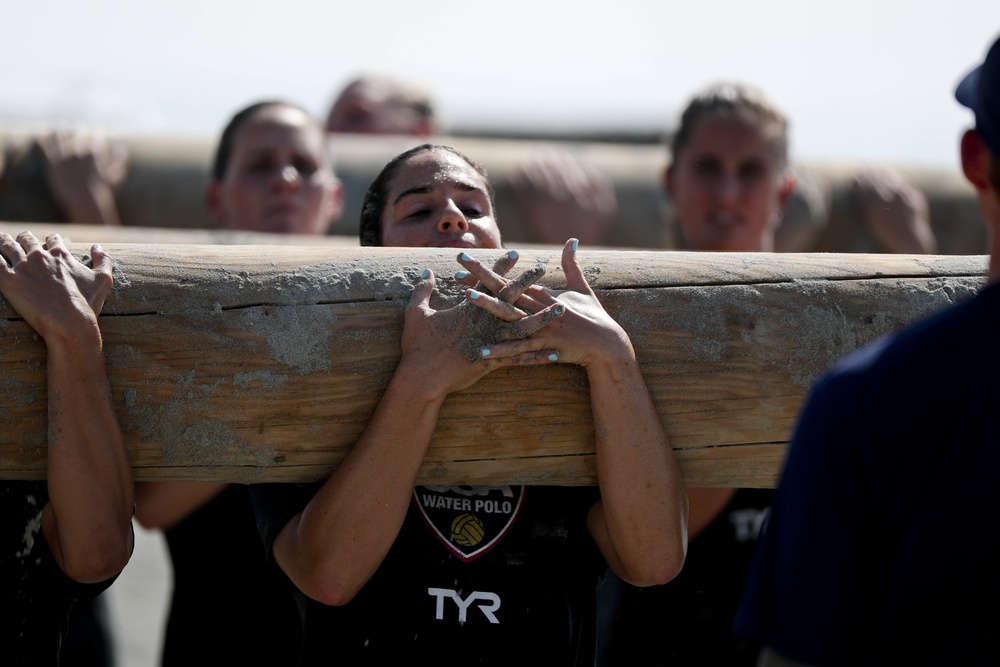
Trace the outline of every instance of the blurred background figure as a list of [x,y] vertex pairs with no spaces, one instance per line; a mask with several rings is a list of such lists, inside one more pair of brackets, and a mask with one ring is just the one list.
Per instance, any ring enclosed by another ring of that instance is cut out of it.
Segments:
[[[758,531],[766,516],[772,491],[763,489],[689,488],[688,555],[681,573],[668,584],[641,589],[630,586],[610,575],[603,590],[602,617],[606,624],[602,665],[754,665],[759,647],[734,635],[731,627],[755,547]],[[796,182],[789,167],[789,122],[783,113],[762,92],[741,83],[715,85],[696,95],[687,105],[672,139],[670,160],[663,174],[663,186],[671,202],[681,249],[693,251],[766,252],[775,251],[775,234]]]
[[312,235],[325,233],[341,216],[343,204],[343,189],[333,170],[327,151],[326,136],[315,120],[302,107],[279,101],[265,101],[250,105],[235,115],[222,133],[211,169],[211,177],[205,193],[205,202],[210,213],[228,229],[271,233]]
[[[680,249],[693,251],[768,252],[778,251],[777,237],[785,229],[785,250],[806,251],[821,227],[813,223],[815,211],[826,209],[819,188],[806,194],[814,204],[798,210],[798,216],[789,220],[787,208],[797,184],[789,159],[789,120],[761,91],[740,83],[717,84],[696,95],[685,109],[671,143],[671,157],[663,175],[663,185],[672,205]],[[666,585],[642,589],[631,587],[610,576],[604,592],[603,616],[608,626],[603,665],[755,665],[760,646],[733,634],[732,623],[744,588],[759,531],[768,514],[771,489],[689,488],[689,551],[682,574]],[[931,252],[935,247],[924,196],[898,173],[888,169],[860,170],[852,182],[852,196],[857,199],[858,212],[886,252]]]
[[801,165],[794,164],[789,167],[795,179],[795,185],[784,206],[783,211],[774,234],[774,250],[778,252],[810,252],[829,223],[830,201],[829,187],[810,169]]
[[409,135],[424,137],[438,133],[434,110],[429,93],[424,89],[381,75],[365,75],[357,78],[346,85],[332,104],[326,120],[326,131],[333,133],[381,134]]
[[[264,551],[245,485],[195,482],[141,482],[136,484],[136,519],[146,528],[164,530],[175,578],[164,643],[162,665],[223,664],[286,664],[289,655],[297,655],[300,629],[293,598],[266,563]],[[249,105],[234,115],[221,134],[204,199],[209,211],[229,229],[274,233],[313,235],[322,234],[342,215],[342,188],[328,157],[325,130],[302,107],[282,101],[265,101]]]
[[605,174],[576,160],[567,150],[551,145],[541,149],[526,161],[514,167],[508,178],[514,200],[532,233],[543,244],[562,244],[566,238],[577,238],[581,243],[591,246],[603,245],[605,236],[617,212],[617,201],[613,183]]
[[[613,184],[607,176],[575,159],[570,152],[553,144],[543,145],[524,162],[514,166],[507,180],[507,185],[531,235],[537,242],[562,245],[567,237],[575,237],[587,245],[600,245],[617,211],[617,202]],[[326,123],[326,131],[334,133],[424,137],[440,133],[441,129],[435,115],[435,105],[428,91],[416,85],[382,75],[365,75],[354,79],[344,87],[331,106]]]
[[53,131],[37,139],[37,143],[45,159],[47,180],[53,194],[64,212],[66,222],[100,225],[121,225],[115,201],[115,193],[126,177],[128,155],[122,146],[109,146],[102,136],[96,133],[70,130]]
[[0,220],[31,222],[50,222],[101,225],[118,225],[122,222],[115,200],[116,194],[126,181],[129,158],[126,148],[118,143],[109,143],[99,131],[87,129],[62,129],[41,134],[31,133],[18,142],[9,139],[0,156],[0,164],[6,164],[6,169],[0,168]]
[[683,113],[679,128],[672,138],[671,159],[663,175],[663,185],[675,210],[680,249],[706,251],[774,252],[774,235],[796,182],[788,163],[788,122],[785,116],[757,90],[738,84],[723,84],[709,89],[692,100]]
[[851,192],[855,199],[858,212],[874,239],[880,252],[906,254],[932,254],[937,252],[938,246],[930,224],[928,201],[924,193],[907,181],[902,174],[893,169],[871,167],[860,170],[851,180]]

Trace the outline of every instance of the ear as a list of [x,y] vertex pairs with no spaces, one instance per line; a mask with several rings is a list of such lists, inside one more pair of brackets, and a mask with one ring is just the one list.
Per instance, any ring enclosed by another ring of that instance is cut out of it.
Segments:
[[961,140],[961,160],[963,173],[969,182],[979,191],[984,191],[988,187],[990,163],[990,155],[979,133],[974,128],[965,132]]
[[420,137],[425,137],[436,136],[438,130],[435,122],[429,119],[421,119],[414,129],[414,135]]
[[211,216],[222,223],[226,223],[226,213],[221,194],[221,185],[217,182],[212,182],[206,188],[204,199],[206,208]]
[[790,170],[786,169],[781,177],[782,181],[778,194],[778,201],[780,209],[783,212],[796,186],[796,179]]
[[663,188],[670,200],[673,200],[676,186],[674,176],[673,165],[669,164],[664,168],[661,179]]
[[326,200],[326,219],[329,221],[328,228],[336,224],[342,216],[344,205],[344,188],[342,183],[337,177],[332,177],[330,185],[328,189]]

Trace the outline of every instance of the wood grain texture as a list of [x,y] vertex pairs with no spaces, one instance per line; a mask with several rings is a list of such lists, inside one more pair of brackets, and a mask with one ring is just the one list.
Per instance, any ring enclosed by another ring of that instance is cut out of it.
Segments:
[[[460,296],[447,277],[456,270],[455,251],[287,246],[104,244],[115,260],[116,283],[100,319],[114,401],[138,480],[296,481],[326,478],[361,432],[397,364],[403,312],[417,274],[427,266],[439,276],[443,304]],[[775,483],[793,422],[810,385],[831,363],[867,342],[973,294],[984,284],[986,257],[810,254],[797,255],[631,251],[581,251],[581,261],[606,308],[630,334],[656,406],[691,486],[767,487]],[[593,429],[585,374],[578,367],[555,365],[498,371],[447,400],[419,479],[422,484],[498,483],[595,484]],[[7,304],[0,300],[0,469],[9,478],[38,478],[44,475],[46,416],[44,345]],[[556,288],[564,283],[557,249],[522,251],[521,268],[541,261],[549,271],[542,281]],[[478,251],[480,259],[495,260],[500,251]],[[71,243],[73,252],[84,254],[89,246]]]

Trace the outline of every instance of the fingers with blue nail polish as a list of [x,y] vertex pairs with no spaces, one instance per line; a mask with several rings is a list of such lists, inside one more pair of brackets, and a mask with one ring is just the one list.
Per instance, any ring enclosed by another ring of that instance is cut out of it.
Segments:
[[458,280],[463,280],[468,277],[469,273],[464,270],[460,270],[455,273],[455,278]]
[[481,351],[481,356],[485,358],[485,357],[489,357],[492,351],[488,348],[482,348]]
[[480,298],[481,294],[481,293],[476,290],[472,289],[471,288],[468,292],[469,298],[475,300]]
[[559,357],[558,352],[554,352],[548,355],[549,362],[550,361],[554,362],[558,361]]
[[430,275],[430,271],[428,268],[424,268],[421,273],[421,279],[422,279],[426,280]]

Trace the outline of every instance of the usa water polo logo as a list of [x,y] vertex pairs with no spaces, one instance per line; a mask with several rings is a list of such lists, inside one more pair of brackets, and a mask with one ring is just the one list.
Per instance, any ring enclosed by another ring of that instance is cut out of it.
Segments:
[[508,533],[520,512],[527,487],[493,487],[465,485],[461,486],[436,486],[416,487],[414,491],[414,501],[431,530],[446,547],[463,561],[471,561],[488,552]]

